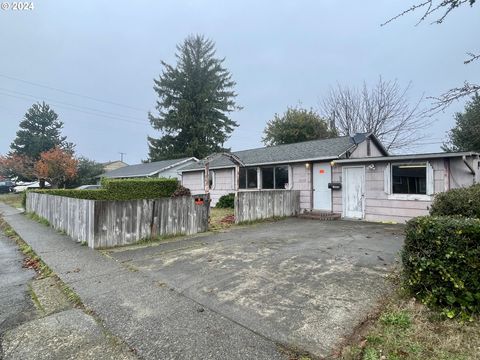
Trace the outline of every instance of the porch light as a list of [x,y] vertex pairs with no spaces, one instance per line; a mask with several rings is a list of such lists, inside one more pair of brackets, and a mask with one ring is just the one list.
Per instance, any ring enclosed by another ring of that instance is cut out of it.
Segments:
[[335,161],[331,161],[330,164],[332,167],[335,166]]
[[311,166],[310,163],[306,162],[308,163],[305,163],[305,167],[306,169],[310,169]]

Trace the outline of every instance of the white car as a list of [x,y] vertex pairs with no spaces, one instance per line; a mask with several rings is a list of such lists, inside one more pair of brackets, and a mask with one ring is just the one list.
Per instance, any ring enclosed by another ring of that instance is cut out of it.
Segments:
[[[39,181],[35,181],[37,182],[23,183],[14,187],[13,190],[14,193],[19,193],[24,191],[28,189],[31,189],[40,188],[40,183]],[[50,184],[47,182],[45,182],[45,187],[50,187]]]

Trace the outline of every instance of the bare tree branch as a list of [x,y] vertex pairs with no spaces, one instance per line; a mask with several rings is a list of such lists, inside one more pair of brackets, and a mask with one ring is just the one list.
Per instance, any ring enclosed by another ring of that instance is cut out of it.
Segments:
[[463,64],[468,64],[477,60],[480,58],[480,54],[475,54],[470,52],[466,54],[469,56],[471,57],[463,62],[465,63]]
[[424,114],[428,114],[428,116],[431,116],[446,109],[449,106],[455,101],[456,101],[463,97],[472,95],[480,91],[480,85],[471,83],[465,82],[463,86],[451,89],[438,97],[429,97],[427,98],[433,100],[432,107]]
[[385,22],[380,25],[384,26],[392,22],[405,15],[416,11],[422,8],[427,8],[423,14],[418,21],[417,25],[424,21],[433,14],[437,13],[441,13],[439,17],[431,23],[441,24],[450,13],[450,12],[459,7],[466,4],[472,6],[477,0],[427,0],[414,5],[395,16],[391,18]]
[[413,146],[426,137],[423,131],[433,122],[420,107],[423,101],[423,97],[413,104],[409,101],[408,96],[411,84],[402,89],[396,81],[385,81],[380,77],[375,87],[369,88],[365,82],[361,89],[344,87],[338,84],[336,88],[331,88],[328,94],[323,100],[321,107],[324,116],[332,118],[339,133],[345,135],[352,135],[358,132],[370,132],[374,134],[380,139],[387,149],[393,151]]

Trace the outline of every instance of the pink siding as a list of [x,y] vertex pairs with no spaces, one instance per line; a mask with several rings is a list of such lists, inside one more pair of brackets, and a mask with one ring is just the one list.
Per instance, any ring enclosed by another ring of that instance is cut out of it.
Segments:
[[311,175],[311,168],[307,169],[304,163],[299,164],[294,164],[291,166],[292,170],[291,172],[292,176],[292,190],[300,190],[300,210],[311,209],[312,194]]
[[[367,141],[369,140],[365,140],[357,146],[357,147],[352,153],[350,157],[353,158],[358,158],[367,157]],[[378,157],[383,156],[382,152],[380,150],[372,140],[370,143],[370,157]]]
[[[414,217],[428,214],[428,210],[431,204],[432,197],[428,200],[404,200],[394,199],[395,196],[387,194],[384,190],[384,171],[387,163],[375,163],[375,169],[368,169],[368,163],[365,163],[366,167],[365,182],[365,220],[370,221],[389,221],[402,223]],[[438,159],[430,162],[434,170],[434,192],[445,192],[445,180],[446,173],[443,159]],[[333,191],[333,212],[342,213],[342,191]],[[338,163],[333,170],[333,174],[334,182],[342,182],[342,165]],[[345,163],[343,166],[349,166]]]
[[231,193],[235,192],[234,181],[234,169],[233,168],[229,169],[225,169],[213,170],[215,175],[214,186],[210,191],[212,203],[211,201],[211,206],[215,206],[221,196]]

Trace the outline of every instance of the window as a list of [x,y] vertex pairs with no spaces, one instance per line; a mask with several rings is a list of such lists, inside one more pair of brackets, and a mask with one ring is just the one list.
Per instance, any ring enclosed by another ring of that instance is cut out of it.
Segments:
[[251,189],[254,188],[258,188],[258,183],[257,168],[247,168],[247,188]]
[[212,169],[210,172],[209,170],[209,189],[213,189],[215,185],[215,173]]
[[285,189],[288,185],[289,181],[288,166],[278,166],[274,167],[268,167],[262,168],[262,189]]
[[239,188],[242,189],[251,189],[256,188],[258,187],[257,168],[240,168],[239,177]]
[[286,166],[278,166],[280,167],[275,167],[275,188],[278,189],[285,189],[288,185],[288,167]]
[[427,169],[426,163],[413,163],[407,164],[392,165],[392,192],[395,194],[427,194]]
[[266,168],[262,168],[262,189],[274,189],[274,169],[273,167],[270,167]]
[[371,140],[369,139],[368,138],[366,143],[367,147],[367,156],[371,156]]

